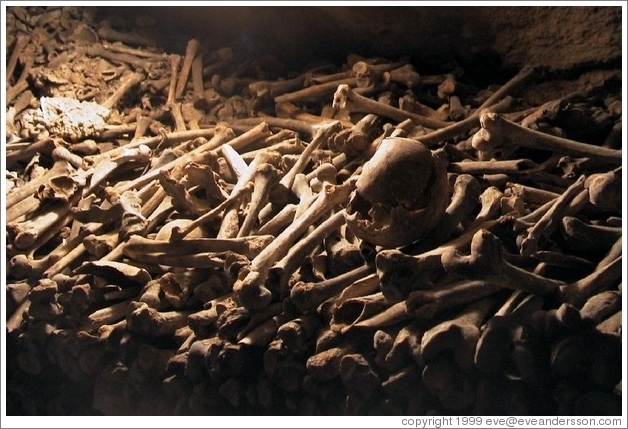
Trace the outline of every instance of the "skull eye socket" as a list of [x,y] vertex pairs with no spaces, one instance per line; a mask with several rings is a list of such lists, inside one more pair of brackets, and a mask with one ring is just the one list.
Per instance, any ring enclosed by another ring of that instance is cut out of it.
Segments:
[[346,210],[349,215],[357,213],[363,218],[369,217],[369,213],[373,205],[367,200],[359,193],[355,192],[347,206]]

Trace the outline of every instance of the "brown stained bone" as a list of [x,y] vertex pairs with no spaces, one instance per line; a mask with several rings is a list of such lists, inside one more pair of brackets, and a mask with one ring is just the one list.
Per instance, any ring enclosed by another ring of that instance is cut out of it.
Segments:
[[526,295],[518,291],[513,293],[497,312],[486,324],[478,341],[475,354],[475,368],[484,373],[501,374],[513,379],[521,379],[533,385],[543,384],[543,376],[547,377],[547,351],[542,348],[539,338],[531,329],[532,323],[530,319],[534,313],[538,312],[543,305],[543,300],[537,295]]
[[145,303],[132,301],[127,306],[128,308],[126,313],[127,329],[132,332],[144,335],[153,336],[157,336],[172,335],[178,329],[187,324],[187,318],[190,313],[189,311],[180,311],[160,312],[150,307]]
[[[595,265],[587,259],[576,256],[555,251],[538,251],[532,257],[540,262],[535,271],[537,274],[541,274],[545,272],[545,270],[551,267],[559,267],[570,271],[570,273],[576,273],[593,269]],[[565,278],[574,278],[569,276],[561,277],[555,274],[554,277]]]
[[97,34],[99,38],[113,42],[120,42],[131,45],[144,46],[151,46],[155,43],[153,40],[132,32],[123,32],[112,29],[109,22],[105,21],[97,30]]
[[522,147],[540,150],[547,150],[566,155],[577,156],[584,156],[601,160],[611,165],[621,165],[622,151],[579,142],[554,136],[526,128],[509,121],[496,113],[484,113],[480,118],[482,129],[474,136],[473,145],[477,150],[488,151],[509,144],[515,144]]
[[[231,168],[238,179],[238,181],[230,193],[236,192],[238,186],[244,186],[243,181],[245,176],[250,175],[250,169],[246,162],[235,149],[228,145],[222,145],[221,150],[223,156]],[[240,218],[236,204],[231,207],[226,209],[221,222],[216,238],[233,238],[237,236],[240,228]]]
[[191,298],[195,288],[200,284],[206,280],[209,270],[203,269],[188,269],[175,272],[167,272],[159,278],[159,290],[163,293],[163,297],[167,304],[177,309],[185,308],[194,302]]
[[416,244],[417,250],[431,248],[441,244],[450,238],[454,234],[458,232],[457,229],[476,209],[478,202],[481,202],[481,210],[477,215],[473,224],[469,226],[469,229],[486,221],[496,217],[496,203],[501,200],[501,193],[497,192],[495,188],[489,188],[481,193],[481,189],[478,181],[472,176],[468,174],[461,174],[457,176],[453,185],[453,194],[449,203],[438,225],[434,228],[421,240]]
[[449,96],[449,117],[454,121],[459,121],[463,120],[467,116],[467,112],[461,102],[459,97],[455,95]]
[[562,282],[542,277],[515,266],[504,260],[501,255],[502,244],[499,238],[486,230],[479,230],[473,237],[471,244],[471,255],[462,257],[456,250],[451,249],[443,252],[441,261],[446,272],[463,276],[467,278],[480,279],[508,288],[541,295],[551,295],[557,292]]
[[193,105],[195,108],[202,109],[206,111],[212,108],[218,101],[217,99],[212,97],[212,91],[205,91],[205,87],[203,75],[203,52],[197,52],[197,53],[192,63],[191,69],[193,89]]
[[248,89],[252,96],[261,99],[274,99],[277,97],[303,87],[305,82],[306,74],[302,74],[294,78],[274,81],[256,81],[249,84]]
[[69,242],[59,244],[55,249],[42,258],[36,259],[34,254],[43,246],[49,244],[50,240],[58,236],[60,230],[72,220],[68,213],[54,225],[46,230],[43,234],[39,235],[33,244],[19,253],[12,256],[7,262],[8,273],[12,276],[19,279],[27,278],[36,279],[49,267],[66,254],[71,249],[74,244]]
[[[450,107],[446,104],[444,104],[436,110],[420,102],[411,94],[406,94],[399,99],[398,103],[400,109],[437,120],[445,121],[450,119],[447,109]],[[420,134],[425,134],[425,130],[419,128],[417,132]],[[413,127],[412,131],[416,131]],[[410,120],[409,120],[414,125],[415,124]]]
[[457,368],[455,364],[448,359],[442,359],[428,363],[422,372],[423,383],[428,391],[437,397],[444,409],[454,411],[459,411],[468,409],[474,404],[475,400],[476,387],[475,380],[468,374]]
[[458,162],[449,163],[448,167],[448,171],[454,173],[479,175],[486,174],[505,174],[510,177],[518,175],[526,171],[535,169],[537,166],[534,162],[528,159],[519,159],[515,160],[502,160],[480,161]]
[[83,162],[84,168],[88,168],[91,175],[88,185],[83,190],[83,196],[86,196],[93,192],[96,187],[104,181],[118,169],[122,166],[133,162],[148,163],[153,152],[146,145],[138,145],[140,146],[125,150],[117,157],[109,159],[97,155],[94,157],[84,157]]
[[486,100],[482,104],[475,112],[463,120],[429,133],[419,138],[421,142],[430,147],[469,131],[478,126],[480,122],[480,116],[483,111],[487,109],[493,112],[499,112],[509,107],[512,102],[512,98],[508,97],[508,94],[529,81],[535,76],[536,70],[531,67],[523,67],[518,74],[517,74]]
[[397,372],[409,364],[420,369],[425,366],[425,362],[421,353],[421,341],[427,326],[423,320],[414,320],[401,328],[395,337],[390,350],[385,357],[385,363],[384,367],[391,373]]
[[[267,123],[270,127],[290,130],[296,133],[300,133],[304,135],[311,136],[315,134],[319,124],[315,124],[301,119],[297,119],[271,116],[259,116],[261,117],[237,118],[229,121],[229,125],[235,130],[247,130],[263,122]],[[331,120],[327,120],[324,122],[336,122]]]
[[26,146],[20,149],[12,150],[11,144],[7,148],[7,152],[5,157],[7,167],[12,167],[17,162],[31,159],[36,153],[39,153],[51,155],[54,149],[59,146],[59,142],[51,137],[47,137],[32,143],[30,143]]
[[602,253],[610,249],[622,235],[622,229],[617,227],[590,224],[571,216],[566,216],[562,218],[560,228],[563,236],[571,252],[582,256]]
[[614,314],[610,316],[596,325],[595,330],[603,334],[621,336],[622,330],[622,310],[619,310]]
[[355,353],[343,356],[340,362],[339,372],[343,384],[350,393],[354,393],[366,401],[380,388],[381,382],[380,378],[370,361],[362,354]]
[[407,119],[411,119],[415,124],[427,127],[433,129],[443,128],[451,124],[450,123],[436,120],[426,117],[414,114],[368,98],[361,95],[350,88],[348,84],[340,84],[334,95],[333,107],[339,109],[343,109],[347,108],[354,112],[370,113],[389,118],[401,122]]
[[608,291],[604,291],[590,297],[584,304],[580,310],[580,315],[583,320],[589,323],[594,323],[598,325],[621,310],[622,306],[621,301],[621,294],[617,291],[610,290]]
[[[558,197],[557,197],[539,206],[535,209],[529,213],[518,217],[515,220],[513,229],[518,232],[527,230],[535,225],[549,210],[553,206],[555,202]],[[514,197],[516,201],[518,197]],[[512,210],[509,211],[512,213]]]
[[91,329],[98,329],[106,325],[111,325],[117,322],[124,320],[126,316],[127,310],[133,300],[126,300],[95,311],[88,315],[88,322]]
[[389,329],[378,329],[373,335],[373,348],[376,353],[373,359],[375,365],[379,368],[386,368],[386,363],[385,359],[387,355],[392,349],[396,335],[400,332],[401,328],[394,327]]
[[324,280],[317,283],[311,283],[297,282],[290,290],[290,298],[293,304],[297,306],[303,313],[316,309],[321,303],[339,293],[351,284],[363,278],[371,273],[372,268],[366,265],[364,265],[328,280]]
[[[307,180],[306,176],[300,173],[293,178],[291,189],[294,195],[299,199],[293,217],[295,219],[299,217],[309,208],[316,198],[317,194],[312,188]],[[330,183],[335,184],[334,180],[329,182]]]
[[61,227],[60,221],[66,217],[72,206],[79,200],[80,192],[77,192],[69,201],[57,203],[50,206],[48,212],[40,214],[30,219],[20,223],[14,222],[7,224],[7,231],[11,241],[17,249],[26,249],[35,243],[38,237],[44,234],[55,225]]
[[273,265],[269,270],[269,281],[270,286],[273,290],[282,291],[286,289],[290,278],[306,256],[326,237],[341,226],[344,222],[344,216],[342,212],[337,212],[319,225],[309,234],[294,245],[283,258]]
[[[288,129],[280,129],[267,137],[251,144],[242,149],[242,157],[248,162],[250,162],[258,152],[265,149],[274,150],[282,154],[295,153],[299,153],[306,147],[300,140],[296,132]],[[285,146],[283,150],[279,148]],[[290,146],[294,146],[291,148],[287,148]]]
[[302,173],[306,166],[311,160],[313,152],[329,139],[332,134],[337,132],[340,130],[341,124],[337,121],[332,121],[332,122],[321,125],[317,130],[310,143],[303,151],[300,155],[298,160],[280,180],[280,184],[287,189],[291,189],[295,178],[297,174]]
[[28,197],[36,192],[39,187],[43,185],[51,179],[55,177],[64,176],[70,176],[75,170],[66,160],[61,160],[54,163],[52,168],[43,175],[29,182],[23,186],[17,187],[6,195],[6,207],[8,208]]
[[103,41],[102,44],[104,48],[110,51],[115,52],[124,53],[140,57],[154,59],[163,59],[165,55],[162,53],[154,52],[154,51],[136,48],[131,47],[124,44],[120,41],[114,43],[110,43],[106,41]]
[[22,94],[28,89],[28,82],[25,80],[21,80],[13,86],[7,90],[7,103],[10,103]]
[[147,58],[141,58],[135,55],[129,53],[115,52],[105,48],[102,43],[93,43],[87,48],[85,52],[88,56],[104,58],[120,63],[126,64],[135,68],[140,68],[149,73],[156,63]]
[[241,337],[238,341],[239,344],[252,346],[263,347],[268,345],[277,335],[279,327],[284,325],[288,321],[289,317],[284,313],[280,313],[263,322],[252,329],[247,333],[241,336]]
[[187,153],[183,156],[158,167],[152,169],[141,176],[116,187],[121,192],[139,187],[148,183],[157,178],[161,169],[169,169],[177,165],[184,164],[188,162],[197,162],[210,151],[215,149],[228,139],[233,138],[233,133],[230,129],[218,128],[219,129],[195,130],[191,130],[152,137],[135,140],[119,148],[116,148],[97,156],[83,158],[91,165],[97,165],[102,162],[117,158],[128,152],[132,149],[142,146],[150,148],[166,141],[171,142],[177,142],[199,138],[210,137],[211,139],[204,144]]
[[273,382],[283,390],[290,392],[298,391],[301,388],[304,376],[308,373],[303,363],[295,355],[291,350],[284,346],[281,339],[275,339],[269,345],[264,352],[263,361],[265,373],[270,377]]
[[83,164],[82,157],[78,155],[73,153],[67,148],[62,146],[58,146],[52,151],[51,156],[55,159],[60,160],[64,160],[71,164],[75,168],[80,168]]
[[426,331],[421,340],[421,355],[428,362],[435,359],[443,352],[451,351],[457,366],[464,370],[469,370],[473,367],[476,345],[481,333],[481,325],[495,304],[496,300],[494,296],[490,296],[471,303],[462,310],[456,317],[438,324]]
[[258,162],[253,173],[254,186],[250,203],[247,209],[246,215],[238,232],[236,237],[243,237],[249,235],[256,225],[258,216],[263,207],[269,199],[272,189],[279,183],[282,173],[279,169],[276,168],[280,158],[276,157],[275,165],[270,162]]
[[559,296],[562,301],[573,305],[580,308],[586,301],[590,297],[595,294],[605,290],[615,285],[621,279],[622,265],[622,256],[620,255],[608,264],[593,272],[587,276],[575,282],[565,285],[560,286]]
[[367,151],[370,147],[371,136],[380,119],[377,115],[372,114],[368,114],[363,117],[354,125],[347,129],[340,131],[333,139],[333,146],[336,151],[344,153],[350,158],[361,155]]
[[507,182],[505,192],[504,190],[504,195],[508,197],[513,196],[517,196],[521,198],[526,202],[532,204],[544,204],[554,200],[560,196],[560,194],[545,190],[517,183]]
[[136,85],[143,81],[145,77],[142,73],[132,73],[127,76],[123,76],[119,86],[101,105],[110,109],[114,108],[121,99],[127,93]]
[[521,255],[528,256],[538,250],[543,244],[543,240],[552,234],[558,226],[559,220],[565,215],[570,203],[584,190],[585,176],[582,176],[558,198],[554,202],[550,208],[527,232],[525,237],[521,242],[520,249]]
[[245,237],[228,239],[208,238],[189,238],[174,243],[170,241],[149,239],[137,235],[133,235],[127,240],[124,246],[124,253],[130,257],[138,257],[143,253],[162,253],[170,255],[191,255],[201,253],[217,253],[229,251],[242,254],[250,258],[254,258],[258,254],[272,241],[273,236],[249,236]]
[[[225,134],[215,141],[210,141],[189,153],[185,156],[174,161],[169,166],[181,165],[191,161],[196,162],[195,157],[199,157],[210,151],[219,148],[223,143],[231,145],[234,149],[238,150],[255,141],[268,135],[269,132],[267,124],[263,123],[253,129],[232,140],[225,142],[229,138],[230,133]],[[209,212],[196,219],[183,229],[176,228],[173,230],[172,239],[176,241],[182,239],[193,230],[222,211],[232,203],[233,199],[241,198],[245,194],[243,193],[231,197]],[[139,183],[147,183],[146,179]],[[158,174],[159,170],[153,170]]]
[[258,308],[267,306],[272,297],[271,292],[262,285],[268,275],[268,269],[278,260],[282,258],[298,237],[302,235],[311,224],[327,213],[337,205],[342,203],[346,200],[353,185],[351,182],[336,186],[327,184],[324,189],[306,212],[280,234],[257,256],[251,261],[251,265],[240,272],[233,290],[239,294],[240,299],[245,307]]
[[308,372],[314,380],[321,382],[329,381],[340,375],[340,364],[344,356],[351,354],[355,351],[355,345],[344,343],[338,347],[334,347],[320,352],[309,357],[306,362],[306,367]]
[[[14,124],[15,115],[18,115],[28,109],[35,108],[39,107],[39,102],[31,90],[26,90],[19,95],[7,113],[6,121],[7,127],[4,133],[9,133],[9,135],[13,135],[12,129],[15,132],[15,122]],[[12,113],[14,115],[11,117]]]
[[181,66],[181,70],[178,77],[175,94],[175,99],[180,99],[183,95],[186,85],[188,81],[193,62],[200,48],[200,44],[198,40],[194,39],[190,39],[187,44],[184,58]]
[[[175,132],[181,132],[186,131],[186,121],[184,118],[182,111],[182,107],[181,103],[173,103],[167,106],[170,113],[175,124]],[[199,127],[194,127],[197,128]]]
[[10,56],[6,66],[6,76],[12,76],[18,63],[18,61],[23,51],[29,43],[31,38],[29,35],[21,34],[17,36],[17,37]]
[[400,83],[410,89],[417,89],[421,86],[422,82],[422,78],[418,72],[414,68],[411,64],[407,64],[389,71],[389,75],[392,82]]
[[236,302],[233,299],[233,294],[229,292],[229,294],[219,297],[207,302],[204,307],[205,309],[197,312],[191,313],[188,318],[188,324],[198,338],[204,338],[210,335],[215,335],[216,323],[220,315],[226,311],[237,306]]
[[622,167],[618,167],[613,170],[605,173],[592,174],[585,180],[585,187],[589,192],[589,199],[592,204],[605,212],[615,214],[621,213],[622,199],[622,181],[621,177],[622,171]]
[[426,290],[417,290],[410,293],[405,301],[406,312],[415,317],[422,319],[432,319],[445,311],[454,309],[469,303],[494,294],[500,291],[503,287],[498,283],[481,280],[463,280],[456,282]]
[[339,79],[310,86],[297,91],[283,94],[273,98],[276,104],[287,102],[293,103],[300,102],[311,102],[320,100],[327,96],[332,95],[339,85],[353,86],[353,87],[357,86],[358,79],[355,77],[345,77]]
[[65,268],[79,260],[82,256],[87,250],[84,244],[80,243],[79,245],[75,247],[66,254],[56,261],[50,266],[41,274],[43,278],[51,278],[55,275],[62,272]]
[[[356,280],[343,289],[340,293],[325,301],[318,309],[319,313],[327,318],[334,313],[338,307],[346,301],[350,299],[362,297],[373,294],[379,291],[379,281],[376,274],[371,272],[363,277]],[[358,323],[360,324],[365,323],[364,327],[369,327],[368,322],[372,319],[367,319],[366,321]]]
[[377,292],[369,295],[360,296],[346,299],[334,306],[331,312],[330,329],[341,334],[345,333],[354,327],[359,328],[379,328],[396,324],[409,318],[404,302],[398,303],[392,306],[381,292]]
[[[218,336],[236,344],[265,322],[280,314],[283,308],[282,303],[275,303],[265,308],[260,311],[252,312],[240,306],[231,307],[226,309],[219,314],[216,324]],[[267,337],[267,330],[268,326],[264,326],[261,331],[254,334],[257,336]],[[270,338],[264,346],[268,344],[272,338]],[[282,320],[275,320],[276,323]],[[279,326],[275,324],[275,329]],[[248,339],[253,340],[253,338]]]
[[288,203],[272,217],[262,223],[262,224],[257,232],[262,235],[272,235],[277,236],[286,227],[291,224],[295,217],[298,206],[292,203]]
[[286,322],[277,329],[277,338],[282,341],[285,348],[295,352],[303,349],[310,341],[314,337],[321,326],[322,321],[318,314],[312,313],[307,313],[302,316]]

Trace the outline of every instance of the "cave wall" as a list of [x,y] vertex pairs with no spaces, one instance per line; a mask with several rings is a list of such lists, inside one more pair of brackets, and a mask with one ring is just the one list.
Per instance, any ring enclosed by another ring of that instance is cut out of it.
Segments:
[[505,67],[517,67],[523,64],[542,65],[552,69],[562,69],[576,66],[620,61],[622,55],[621,6],[514,6],[505,7],[489,6],[247,6],[183,6],[119,7],[103,7],[104,14],[116,24],[131,26],[156,38],[162,46],[172,51],[184,51],[185,44],[190,37],[198,38],[208,47],[230,46],[245,49],[253,53],[266,53],[275,55],[281,60],[298,65],[321,59],[343,62],[350,51],[367,56],[380,56],[392,58],[404,55],[410,56],[415,63],[434,68],[447,68],[452,59],[473,66],[492,67],[496,57]]

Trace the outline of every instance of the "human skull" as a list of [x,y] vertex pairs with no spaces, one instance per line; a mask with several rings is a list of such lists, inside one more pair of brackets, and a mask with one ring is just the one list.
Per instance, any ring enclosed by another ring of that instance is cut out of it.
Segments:
[[447,174],[444,165],[425,145],[413,139],[396,137],[384,139],[371,159],[365,163],[345,211],[346,222],[353,234],[361,239],[383,247],[397,247],[409,244],[423,237],[440,222],[447,206],[449,198]]

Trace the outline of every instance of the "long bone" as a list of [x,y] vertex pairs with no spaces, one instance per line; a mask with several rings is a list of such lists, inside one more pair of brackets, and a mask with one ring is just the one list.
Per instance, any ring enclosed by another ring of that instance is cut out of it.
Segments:
[[362,280],[372,272],[372,268],[367,265],[364,265],[330,279],[315,283],[298,282],[290,289],[290,299],[304,314],[315,309],[326,300],[336,295],[353,283]]
[[520,126],[513,122],[509,121],[497,113],[488,112],[481,115],[480,120],[483,129],[473,138],[473,145],[477,150],[488,151],[512,142],[520,146],[533,149],[551,151],[565,155],[590,157],[602,160],[612,165],[620,165],[622,161],[622,151],[561,138]]
[[297,268],[301,262],[323,239],[341,226],[344,222],[344,216],[342,212],[337,212],[319,225],[312,232],[292,246],[285,256],[269,269],[269,277],[268,281],[273,290],[281,291],[286,288],[290,277]]
[[353,186],[353,181],[337,186],[327,184],[317,198],[303,215],[297,219],[280,234],[258,255],[251,261],[251,265],[240,272],[239,277],[233,288],[238,294],[243,306],[250,308],[266,307],[272,298],[272,293],[261,284],[266,281],[268,274],[268,269],[287,252],[297,238],[302,235],[309,226],[337,205],[345,202]]
[[[72,247],[75,243],[63,242],[47,255],[39,259],[33,258],[36,252],[51,239],[57,236],[60,228],[53,226],[40,235],[32,245],[22,253],[13,256],[7,263],[8,272],[13,276],[17,278],[27,278],[36,279],[49,267],[65,255]],[[57,222],[62,226],[68,224],[71,220],[71,215],[67,214]]]
[[588,298],[593,295],[608,288],[617,282],[621,278],[622,272],[622,256],[620,255],[608,264],[593,272],[587,276],[575,282],[560,287],[559,296],[563,302],[571,304],[577,307],[581,307]]
[[255,169],[254,174],[254,186],[250,203],[248,207],[246,215],[236,237],[241,237],[249,235],[254,228],[258,215],[265,204],[268,200],[273,187],[280,181],[281,171],[277,169],[279,158],[278,156],[277,163],[266,162],[260,163]]
[[343,84],[338,86],[333,98],[333,107],[340,109],[348,108],[353,111],[365,113],[370,113],[390,118],[399,122],[402,122],[407,119],[411,119],[415,124],[425,126],[434,129],[443,128],[451,124],[450,123],[436,120],[399,109],[383,103],[370,99],[359,94],[350,88],[349,85]]
[[559,219],[563,217],[569,208],[569,204],[584,190],[585,177],[581,176],[576,182],[566,190],[560,197],[556,199],[554,203],[548,211],[528,231],[520,246],[520,251],[522,255],[527,256],[538,250],[540,241],[553,233],[558,226]]
[[480,115],[487,109],[493,112],[499,112],[509,107],[512,102],[511,98],[506,96],[511,92],[520,86],[532,79],[536,73],[535,69],[531,67],[523,67],[516,75],[494,93],[472,114],[462,121],[454,123],[448,126],[429,133],[419,138],[419,141],[430,147],[461,134],[469,131],[478,126],[480,122]]
[[456,249],[449,249],[442,253],[441,261],[446,272],[456,274],[475,279],[483,279],[506,288],[542,295],[552,295],[557,292],[562,282],[542,277],[515,266],[504,260],[501,254],[502,243],[498,237],[486,230],[482,229],[474,234],[471,244],[471,255],[462,257]]
[[411,292],[406,300],[394,305],[401,307],[403,304],[407,313],[421,319],[432,319],[441,313],[483,298],[494,294],[503,288],[499,283],[482,280],[462,280],[457,282],[447,284],[435,288],[424,290],[418,290]]
[[214,253],[225,252],[229,251],[242,254],[248,257],[252,258],[256,255],[272,241],[273,236],[250,236],[246,237],[225,239],[213,238],[190,238],[179,241],[175,243],[165,240],[157,240],[145,238],[138,235],[133,235],[125,242],[124,251],[127,256],[137,256],[143,253],[166,253],[170,255],[189,255],[207,252]]
[[609,226],[597,225],[586,223],[576,217],[566,216],[561,219],[560,230],[570,251],[584,257],[597,253],[603,252],[611,248],[614,243],[622,237],[622,228]]
[[199,41],[195,39],[190,39],[186,46],[186,50],[185,55],[178,78],[176,88],[175,94],[175,98],[178,99],[182,97],[187,83],[194,59],[195,58],[200,47]]

